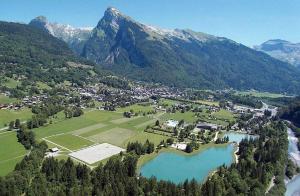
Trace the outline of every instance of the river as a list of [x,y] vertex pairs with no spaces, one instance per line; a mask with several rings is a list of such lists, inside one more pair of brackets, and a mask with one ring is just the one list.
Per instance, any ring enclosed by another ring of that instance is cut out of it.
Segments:
[[[288,133],[289,146],[288,148],[289,158],[295,162],[299,167],[300,165],[300,151],[299,151],[297,146],[298,140],[295,136],[293,132],[290,128],[287,129]],[[298,175],[295,177],[290,181],[286,184],[286,191],[285,196],[300,196],[300,175]]]

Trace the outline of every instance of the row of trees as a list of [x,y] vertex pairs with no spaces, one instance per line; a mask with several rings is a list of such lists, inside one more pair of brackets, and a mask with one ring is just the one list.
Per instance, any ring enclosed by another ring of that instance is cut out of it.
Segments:
[[18,142],[19,142],[28,150],[32,148],[36,144],[35,137],[34,133],[30,130],[27,130],[27,129],[25,125],[21,125],[18,131],[17,130],[17,134]]
[[229,142],[229,138],[230,137],[226,136],[222,138],[217,138],[215,142],[216,144],[220,144],[227,143]]
[[150,142],[149,142],[148,138],[144,144],[143,144],[137,141],[135,142],[131,142],[133,143],[129,142],[127,145],[127,152],[133,152],[138,155],[149,154],[153,152],[154,152],[155,148],[154,144]]

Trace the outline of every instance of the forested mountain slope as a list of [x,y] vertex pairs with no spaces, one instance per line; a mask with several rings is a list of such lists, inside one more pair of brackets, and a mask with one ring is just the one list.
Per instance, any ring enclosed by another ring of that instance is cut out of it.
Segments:
[[[0,74],[10,77],[13,75],[20,78],[27,78],[31,81],[40,80],[50,82],[48,81],[60,82],[66,80],[76,80],[79,82],[84,81],[87,76],[87,72],[80,68],[83,65],[89,63],[84,59],[76,56],[68,47],[66,43],[41,30],[23,24],[3,22],[0,22],[0,65],[1,69]],[[89,65],[84,67],[90,67]]]
[[288,64],[275,59],[261,52],[258,52],[252,49],[228,39],[214,36],[189,30],[165,30],[142,24],[135,21],[129,17],[124,15],[114,8],[110,8],[105,11],[104,17],[100,21],[83,47],[82,56],[99,64],[103,65],[103,67],[116,73],[133,79],[164,83],[171,86],[192,87],[215,89],[227,88],[231,87],[237,89],[254,89],[262,91],[285,92],[290,92],[294,93],[299,92],[300,71]]

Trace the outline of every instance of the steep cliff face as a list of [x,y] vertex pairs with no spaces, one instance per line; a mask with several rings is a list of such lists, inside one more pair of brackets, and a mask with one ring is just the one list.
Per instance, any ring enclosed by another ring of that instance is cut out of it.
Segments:
[[46,17],[42,16],[39,16],[32,20],[29,24],[31,26],[41,29],[58,38],[66,42],[72,50],[78,54],[80,54],[82,51],[83,46],[90,35],[92,30],[92,28],[75,28],[70,25],[66,25],[57,23],[52,23],[48,21]]

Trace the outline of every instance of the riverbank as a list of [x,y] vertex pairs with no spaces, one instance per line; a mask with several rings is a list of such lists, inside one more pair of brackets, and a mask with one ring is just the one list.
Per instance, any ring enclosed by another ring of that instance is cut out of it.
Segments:
[[235,150],[233,154],[234,154],[235,162],[237,165],[238,161],[239,155],[237,154],[239,150],[239,146],[237,143],[235,146]]
[[[296,165],[300,166],[300,152],[297,145],[298,143],[298,139],[295,135],[291,128],[288,127],[287,130],[288,133],[289,147],[288,151],[289,155],[289,159],[291,159]],[[299,186],[300,182],[300,174],[294,175],[293,178],[291,179],[286,178],[284,181],[286,185],[286,189],[287,189],[285,194],[286,196],[290,196],[297,192],[297,193],[300,192]]]

